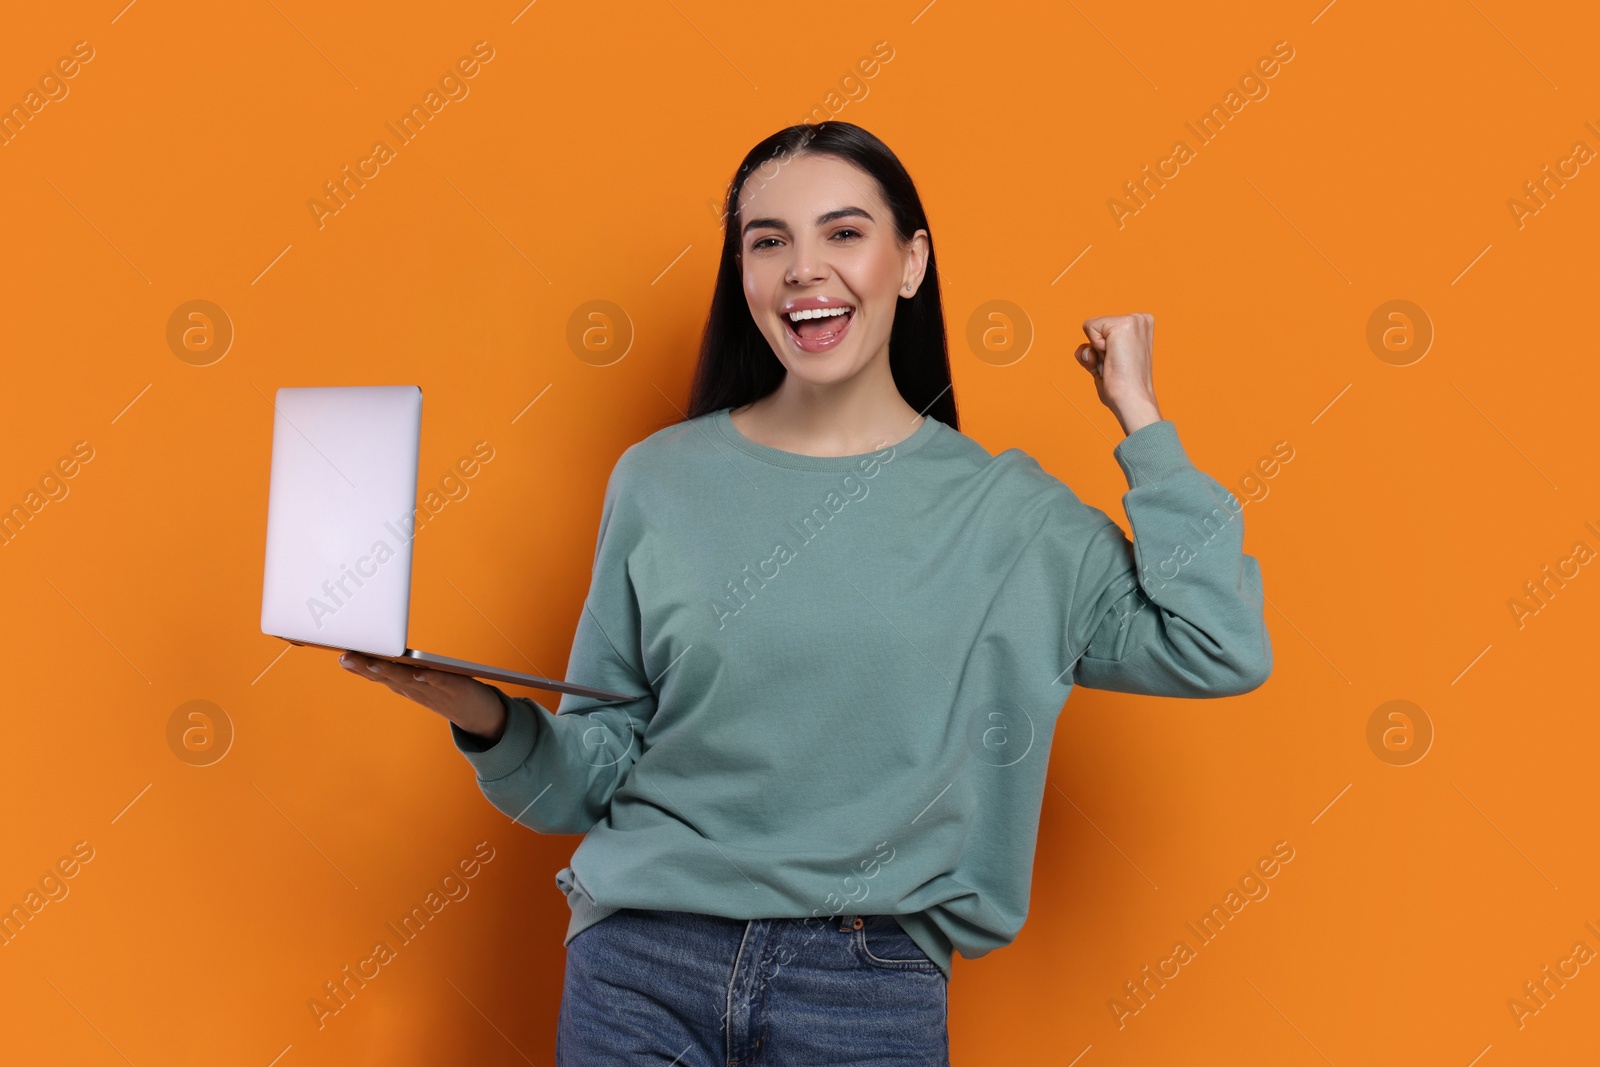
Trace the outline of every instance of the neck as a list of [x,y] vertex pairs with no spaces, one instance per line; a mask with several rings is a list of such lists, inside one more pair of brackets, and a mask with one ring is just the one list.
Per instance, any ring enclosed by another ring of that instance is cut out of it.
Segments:
[[784,450],[816,456],[857,455],[897,444],[915,432],[924,420],[900,395],[888,373],[864,382],[865,374],[847,383],[813,385],[788,374],[775,392],[750,404],[734,408],[730,415],[739,430],[754,441]]

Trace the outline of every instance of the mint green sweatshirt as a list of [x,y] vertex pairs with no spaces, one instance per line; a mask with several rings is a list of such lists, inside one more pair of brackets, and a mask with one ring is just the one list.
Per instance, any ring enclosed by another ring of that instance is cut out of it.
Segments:
[[589,592],[577,625],[566,678],[631,697],[608,701],[563,694],[554,713],[529,698],[505,696],[508,725],[493,745],[452,725],[452,736],[493,806],[537,833],[585,835],[556,881],[572,912],[564,943],[617,908],[671,909],[739,918],[891,914],[950,978],[953,951],[974,959],[1013,941],[1025,920],[1053,726],[1073,686],[1188,699],[1240,695],[1261,686],[1272,668],[1258,560],[1242,552],[1241,503],[1190,461],[1170,420],[1141,427],[1111,450],[1130,486],[1122,498],[1134,538],[1018,448],[992,455],[973,439],[929,417],[901,443],[859,456],[813,458],[746,439],[723,409],[652,433],[619,456],[606,487]]

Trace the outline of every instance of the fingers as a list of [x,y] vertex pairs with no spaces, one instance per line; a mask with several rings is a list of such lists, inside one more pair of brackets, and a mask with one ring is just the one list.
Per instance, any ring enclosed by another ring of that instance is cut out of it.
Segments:
[[415,697],[424,693],[444,691],[444,672],[382,660],[352,652],[345,652],[339,658],[340,666],[363,678],[382,683],[401,696]]
[[387,661],[365,656],[352,652],[345,652],[339,658],[339,665],[359,676],[393,685],[422,682],[424,674],[430,673],[423,669],[407,667]]
[[1099,350],[1105,350],[1109,333],[1114,329],[1125,327],[1132,327],[1138,332],[1148,335],[1153,332],[1153,315],[1149,313],[1130,313],[1125,315],[1097,316],[1084,320],[1082,328],[1092,344]]
[[340,665],[346,669],[359,676],[373,680],[381,680],[385,677],[384,668],[388,666],[387,662],[352,652],[344,652],[339,658]]
[[1078,350],[1078,362],[1100,382],[1109,371],[1113,378],[1140,377],[1148,379],[1153,345],[1153,314],[1139,312],[1122,315],[1093,317],[1083,321],[1082,328],[1089,341]]
[[1076,354],[1080,364],[1086,370],[1096,377],[1101,376],[1101,359],[1091,344],[1086,343],[1078,346]]

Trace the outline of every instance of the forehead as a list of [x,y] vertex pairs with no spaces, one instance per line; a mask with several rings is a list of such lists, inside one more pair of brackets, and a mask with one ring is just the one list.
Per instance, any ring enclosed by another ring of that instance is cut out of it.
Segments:
[[853,164],[835,156],[804,155],[785,159],[780,157],[753,169],[740,193],[738,214],[745,220],[759,216],[780,218],[792,224],[807,223],[825,211],[846,204],[856,204],[870,211],[880,220],[884,218],[884,206],[873,177]]

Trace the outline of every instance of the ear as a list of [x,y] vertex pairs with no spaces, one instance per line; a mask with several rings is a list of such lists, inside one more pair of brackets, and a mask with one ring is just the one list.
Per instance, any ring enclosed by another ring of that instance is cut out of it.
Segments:
[[925,277],[929,254],[929,245],[930,239],[926,229],[918,229],[912,236],[909,242],[910,246],[909,264],[912,268],[911,272],[915,279],[912,284],[919,288]]

